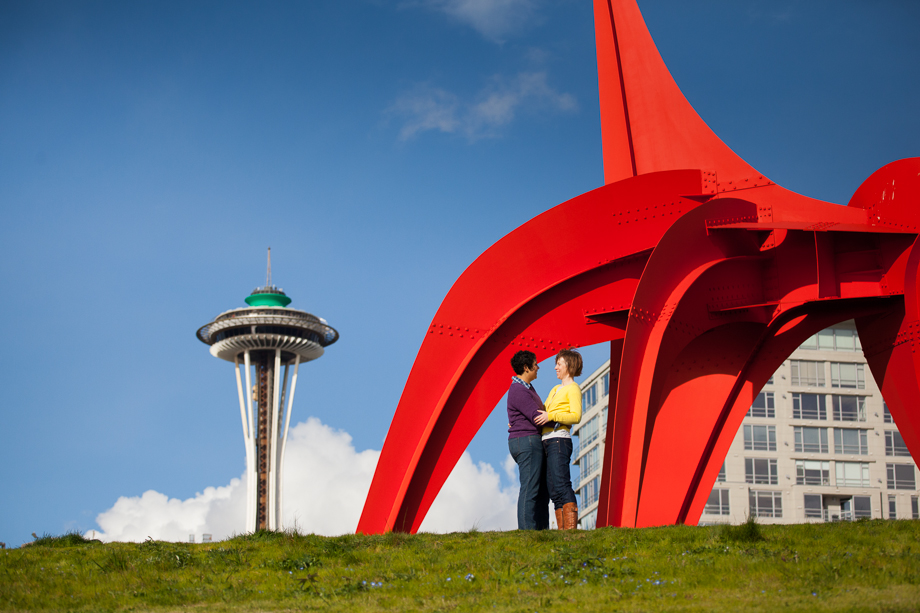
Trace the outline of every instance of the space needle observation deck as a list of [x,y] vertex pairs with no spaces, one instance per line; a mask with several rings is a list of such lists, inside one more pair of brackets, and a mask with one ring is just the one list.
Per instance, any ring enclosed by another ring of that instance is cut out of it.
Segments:
[[283,460],[300,363],[317,359],[324,354],[324,348],[338,341],[339,333],[322,318],[306,312],[289,308],[291,300],[282,290],[271,283],[271,259],[269,250],[266,285],[255,290],[244,300],[249,306],[226,311],[197,330],[197,337],[210,347],[210,353],[216,357],[234,363],[246,453],[247,478],[246,531],[282,529],[283,481]]

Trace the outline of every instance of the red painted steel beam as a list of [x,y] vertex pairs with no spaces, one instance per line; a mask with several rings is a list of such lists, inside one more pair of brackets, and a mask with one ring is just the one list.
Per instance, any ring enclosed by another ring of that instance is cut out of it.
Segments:
[[358,527],[358,532],[416,531],[459,457],[507,389],[511,354],[525,347],[544,360],[565,347],[611,342],[610,407],[597,525],[640,526],[697,522],[727,450],[754,396],[781,363],[811,334],[840,321],[855,317],[866,357],[911,452],[920,455],[920,360],[913,348],[920,337],[917,278],[920,267],[920,159],[901,160],[878,171],[861,186],[846,207],[807,198],[774,184],[730,150],[696,114],[670,76],[633,0],[594,0],[606,185],[562,204],[522,225],[492,246],[461,275],[443,301],[427,332],[395,413]]

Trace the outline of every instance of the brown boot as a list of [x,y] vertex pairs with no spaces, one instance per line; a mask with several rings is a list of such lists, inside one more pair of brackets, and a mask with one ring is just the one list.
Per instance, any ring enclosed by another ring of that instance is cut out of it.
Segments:
[[555,509],[555,513],[557,525],[557,529],[562,530],[564,523],[563,508]]
[[[563,530],[573,530],[577,528],[578,514],[577,503],[565,503],[562,509],[563,521]],[[559,514],[557,510],[557,516]]]

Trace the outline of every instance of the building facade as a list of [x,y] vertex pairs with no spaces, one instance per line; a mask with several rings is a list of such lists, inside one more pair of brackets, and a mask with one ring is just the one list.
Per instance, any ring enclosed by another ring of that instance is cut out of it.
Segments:
[[[853,322],[845,322],[812,336],[785,361],[756,397],[732,443],[699,523],[742,523],[751,515],[763,523],[796,523],[878,518],[920,518],[920,491],[918,487],[918,471],[869,371]],[[580,526],[587,530],[595,527],[609,400],[609,361],[588,377],[582,385],[585,411],[581,422],[574,430],[579,442],[572,461],[578,467],[576,491],[579,497]]]

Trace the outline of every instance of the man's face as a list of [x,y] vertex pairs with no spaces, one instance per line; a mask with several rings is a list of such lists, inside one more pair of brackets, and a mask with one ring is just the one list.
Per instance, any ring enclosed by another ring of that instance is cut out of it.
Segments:
[[538,374],[539,366],[537,363],[534,363],[532,368],[525,366],[523,374],[521,375],[521,379],[528,383],[529,383],[536,379]]

